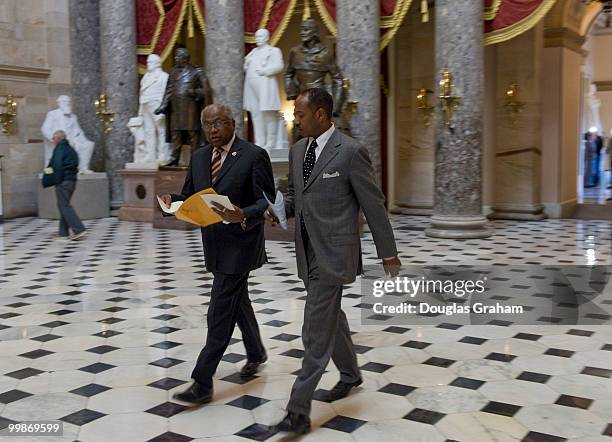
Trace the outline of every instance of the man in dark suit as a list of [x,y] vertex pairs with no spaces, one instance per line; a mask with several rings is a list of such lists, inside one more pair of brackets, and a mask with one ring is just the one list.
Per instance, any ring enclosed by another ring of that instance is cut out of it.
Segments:
[[337,130],[332,123],[333,102],[331,95],[321,88],[312,88],[301,93],[295,101],[294,122],[303,138],[292,147],[289,156],[289,180],[286,201],[286,216],[296,218],[295,240],[298,275],[304,282],[307,290],[302,337],[304,348],[302,367],[295,381],[287,407],[288,415],[275,427],[281,431],[306,433],[311,429],[309,416],[313,393],[331,358],[340,371],[340,381],[322,399],[332,401],[346,397],[352,388],[359,386],[362,382],[346,316],[341,307],[343,284],[353,283],[362,266],[359,227],[359,214],[360,208],[366,216],[377,250],[387,273],[397,274],[400,266],[394,237],[384,204],[384,197],[376,182],[367,150],[356,141]]
[[192,150],[196,149],[200,142],[201,127],[200,122],[200,113],[205,106],[212,103],[212,91],[203,68],[189,64],[190,54],[186,48],[177,48],[174,59],[175,65],[170,72],[161,104],[153,113],[157,115],[164,114],[168,117],[167,122],[166,141],[172,144],[171,160],[165,165],[167,166],[179,164],[181,149],[182,145],[186,144],[190,145]]
[[161,198],[169,206],[172,201],[181,201],[200,191],[211,187],[219,194],[227,196],[234,206],[234,210],[226,210],[219,204],[215,210],[228,224],[218,223],[202,229],[202,237],[207,270],[213,273],[214,277],[207,317],[208,332],[205,345],[200,354],[192,374],[193,384],[186,390],[175,395],[176,399],[193,403],[206,403],[212,401],[213,389],[212,378],[228,345],[236,324],[241,330],[247,354],[247,363],[240,372],[244,376],[252,376],[267,358],[248,293],[248,279],[250,271],[261,267],[267,260],[265,252],[263,214],[267,207],[263,192],[271,196],[275,193],[271,163],[267,152],[262,148],[237,138],[235,134],[235,123],[228,108],[222,105],[214,104],[205,108],[202,114],[202,122],[209,144],[193,153],[181,195],[165,195]]

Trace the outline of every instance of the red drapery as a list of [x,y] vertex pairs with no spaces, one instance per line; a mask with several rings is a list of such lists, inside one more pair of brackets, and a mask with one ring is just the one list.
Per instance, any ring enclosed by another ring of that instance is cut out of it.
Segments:
[[[147,55],[154,53],[160,55],[163,61],[170,55],[183,26],[187,26],[189,36],[197,32],[205,33],[204,6],[206,0],[136,0],[137,30],[137,50],[139,66],[141,73],[145,68]],[[244,16],[245,43],[250,44],[255,43],[254,34],[256,30],[263,27],[269,29],[271,36],[271,44],[276,44],[285,30],[290,18],[293,13],[297,0],[244,0],[245,11]]]
[[485,44],[493,44],[502,42],[510,39],[530,29],[538,23],[554,5],[557,0],[485,0]]
[[[205,33],[204,6],[205,0],[135,0],[137,19],[137,50],[139,66],[142,72],[145,66],[147,54],[158,53],[163,61],[170,55],[183,26],[187,27],[190,36],[197,32]],[[484,7],[485,44],[493,44],[510,39],[530,29],[550,10],[556,0],[483,0]],[[244,38],[248,50],[254,42],[254,32],[260,28],[266,28],[271,32],[271,45],[276,45],[284,32],[296,6],[297,0],[244,0]],[[410,7],[412,0],[380,0],[381,50],[391,41]],[[332,34],[336,35],[336,0],[310,0],[317,9],[325,25]]]

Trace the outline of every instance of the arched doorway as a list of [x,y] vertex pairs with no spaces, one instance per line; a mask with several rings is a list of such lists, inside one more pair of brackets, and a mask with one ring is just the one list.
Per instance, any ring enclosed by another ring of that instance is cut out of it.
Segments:
[[586,23],[585,42],[583,46],[585,56],[582,71],[581,141],[579,151],[579,162],[577,190],[579,204],[612,204],[612,180],[611,176],[612,136],[612,2],[607,2],[593,18],[585,16]]

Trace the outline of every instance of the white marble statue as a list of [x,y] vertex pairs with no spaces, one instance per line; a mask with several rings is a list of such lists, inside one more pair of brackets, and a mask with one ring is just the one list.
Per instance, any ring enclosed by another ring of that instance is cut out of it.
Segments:
[[93,172],[89,169],[91,157],[94,149],[94,142],[88,139],[83,132],[78,122],[78,118],[72,111],[71,97],[62,95],[57,98],[58,109],[47,112],[41,131],[44,137],[45,161],[45,167],[51,158],[54,146],[52,140],[53,134],[58,130],[63,130],[66,134],[67,139],[71,146],[77,151],[79,158],[79,173],[89,173]]
[[134,138],[134,163],[140,164],[141,163],[156,163],[155,157],[149,161],[149,153],[147,149],[144,128],[143,119],[140,115],[129,119],[127,126]]
[[278,83],[275,76],[283,70],[284,66],[281,50],[269,45],[269,32],[265,29],[259,29],[255,34],[257,47],[252,50],[245,58],[244,67],[245,72],[244,101],[244,109],[250,112],[254,128],[255,144],[269,151],[276,147],[279,122],[280,96]]
[[156,162],[160,164],[166,163],[170,158],[170,145],[166,141],[166,129],[165,114],[155,115],[154,112],[160,105],[165,91],[169,75],[161,69],[161,59],[157,54],[152,54],[147,57],[147,72],[143,77],[140,84],[140,88],[139,109],[138,113],[142,120],[142,126],[144,137],[145,149],[139,151],[137,145],[135,150],[134,163],[152,163]]

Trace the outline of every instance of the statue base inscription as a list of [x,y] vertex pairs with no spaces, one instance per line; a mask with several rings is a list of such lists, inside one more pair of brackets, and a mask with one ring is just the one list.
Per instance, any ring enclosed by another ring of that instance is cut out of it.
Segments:
[[[77,183],[75,191],[71,199],[71,204],[79,216],[83,220],[105,218],[110,216],[109,182],[106,173],[77,174]],[[58,220],[60,217],[57,207],[57,201],[54,187],[44,188],[39,184],[38,193],[38,218]]]
[[118,215],[119,220],[124,221],[153,222],[154,208],[157,203],[155,196],[155,181],[157,170],[153,169],[137,169],[131,167],[118,171],[123,179],[123,195],[124,203],[119,210]]

